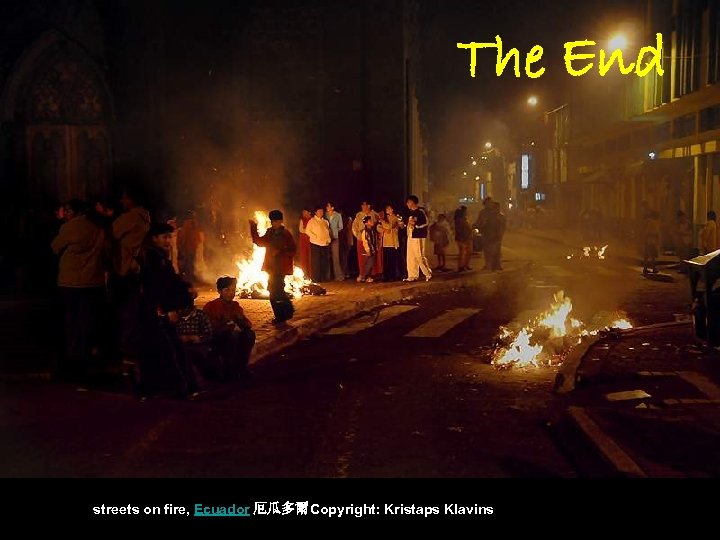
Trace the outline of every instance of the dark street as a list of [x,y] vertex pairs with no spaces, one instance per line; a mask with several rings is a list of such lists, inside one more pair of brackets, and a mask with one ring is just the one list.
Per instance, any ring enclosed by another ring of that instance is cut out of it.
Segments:
[[[78,391],[75,387],[48,382],[6,383],[2,421],[9,436],[3,441],[3,476],[300,477],[572,477],[579,474],[555,442],[548,427],[557,398],[551,391],[557,369],[550,367],[499,369],[489,365],[498,328],[526,312],[542,309],[556,290],[565,290],[582,320],[601,310],[624,309],[635,324],[666,322],[687,309],[684,282],[659,283],[643,279],[638,268],[609,249],[607,260],[567,261],[568,247],[528,235],[511,233],[505,255],[506,263],[521,262],[513,272],[478,274],[476,286],[379,308],[306,339],[257,365],[252,382],[214,388],[198,402],[184,403],[161,399],[139,403],[124,389]],[[51,415],[42,414],[53,401],[64,404]],[[582,470],[582,474],[600,474],[604,471]],[[617,294],[611,297],[605,293],[611,286]],[[472,265],[482,265],[482,259],[475,257]]]

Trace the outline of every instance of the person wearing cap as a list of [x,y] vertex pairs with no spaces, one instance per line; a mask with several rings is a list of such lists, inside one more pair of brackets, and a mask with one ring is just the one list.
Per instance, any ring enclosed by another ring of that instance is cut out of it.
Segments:
[[216,282],[219,297],[209,302],[204,306],[203,310],[210,322],[212,329],[212,347],[220,359],[219,373],[220,379],[231,380],[249,375],[247,368],[251,352],[256,340],[256,335],[252,329],[252,323],[245,315],[243,309],[235,299],[237,286],[237,280],[229,276],[222,276]]
[[259,235],[257,223],[253,220],[249,221],[253,241],[256,245],[267,248],[262,269],[269,274],[268,287],[270,295],[270,301],[274,316],[273,324],[282,324],[293,317],[294,311],[291,299],[285,291],[285,275],[293,275],[293,262],[296,245],[291,233],[283,226],[283,213],[278,210],[274,210],[269,213],[271,226],[263,236]]
[[170,258],[170,250],[174,228],[166,223],[153,223],[150,228],[139,261],[141,270],[140,279],[142,292],[140,306],[140,338],[136,344],[136,356],[139,360],[139,384],[137,389],[141,397],[168,392],[179,397],[194,398],[199,390],[197,379],[188,361],[175,327],[180,317],[178,312],[187,306],[189,297],[193,297],[195,293],[190,284],[184,281],[175,271]]

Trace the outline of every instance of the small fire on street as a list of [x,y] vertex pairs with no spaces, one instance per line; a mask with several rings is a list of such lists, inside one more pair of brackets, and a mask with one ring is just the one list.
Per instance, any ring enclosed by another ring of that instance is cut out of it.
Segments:
[[565,295],[563,291],[558,291],[553,297],[550,308],[515,329],[501,326],[497,340],[498,344],[491,362],[498,370],[514,367],[526,367],[555,366],[561,364],[571,349],[580,343],[584,337],[593,335],[612,329],[628,329],[633,327],[622,312],[606,312],[597,314],[588,325],[570,316],[572,309],[571,299]]
[[605,259],[605,253],[609,245],[606,245],[601,247],[593,246],[594,247],[587,246],[583,247],[582,253],[574,253],[567,256],[566,257],[567,260],[576,259],[583,259],[587,258],[603,260]]
[[[251,255],[247,258],[236,261],[238,270],[237,293],[240,298],[267,299],[269,295],[268,286],[268,274],[262,270],[266,249],[253,244]],[[297,300],[311,288],[312,281],[306,278],[302,269],[296,266],[293,270],[293,276],[285,276],[285,291]],[[258,232],[261,237],[271,225],[267,212],[255,211],[254,218],[258,225]]]

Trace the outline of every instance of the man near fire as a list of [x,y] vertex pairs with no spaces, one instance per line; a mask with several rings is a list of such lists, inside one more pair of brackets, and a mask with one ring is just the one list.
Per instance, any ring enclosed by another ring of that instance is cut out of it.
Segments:
[[251,235],[255,244],[266,248],[266,252],[263,264],[263,270],[269,274],[268,286],[271,306],[274,314],[273,324],[283,324],[294,316],[294,310],[291,299],[285,291],[284,276],[293,274],[293,261],[296,245],[291,233],[283,226],[283,213],[278,210],[273,210],[268,214],[272,225],[263,236],[259,235],[257,222],[250,220]]
[[219,298],[207,303],[203,310],[207,316],[212,327],[212,346],[220,357],[221,363],[219,376],[223,379],[231,380],[248,375],[247,367],[252,349],[256,339],[250,320],[246,317],[242,308],[238,302],[234,300],[236,293],[237,281],[234,277],[225,276],[219,278],[216,283]]

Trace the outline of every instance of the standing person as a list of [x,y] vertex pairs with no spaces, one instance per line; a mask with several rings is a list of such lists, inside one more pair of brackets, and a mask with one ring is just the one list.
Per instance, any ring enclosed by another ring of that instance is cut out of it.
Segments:
[[216,283],[219,297],[207,303],[203,309],[209,320],[212,327],[212,340],[213,348],[218,354],[221,360],[219,377],[226,380],[232,380],[249,375],[248,366],[250,355],[256,340],[256,335],[252,328],[252,323],[245,315],[243,310],[239,303],[234,300],[237,287],[237,281],[234,277],[225,276],[219,278]]
[[716,212],[712,210],[707,213],[707,221],[700,233],[700,251],[702,255],[714,252],[718,249],[718,232]]
[[175,273],[170,257],[173,228],[166,223],[155,223],[150,228],[139,259],[141,266],[140,278],[142,289],[140,308],[141,334],[139,358],[139,368],[140,376],[138,389],[142,398],[167,391],[180,398],[195,398],[199,391],[197,377],[178,335],[176,325],[180,318],[179,311],[189,304],[188,296],[192,296],[190,284]]
[[357,279],[358,282],[366,282],[371,283],[374,281],[372,274],[375,257],[377,250],[377,234],[371,216],[365,216],[363,219],[364,229],[361,231],[359,240],[362,252],[363,262],[359,276]]
[[137,195],[132,189],[126,188],[120,200],[124,212],[112,223],[112,236],[115,243],[113,267],[114,271],[111,281],[111,292],[115,306],[118,310],[120,337],[119,336],[121,354],[131,360],[137,360],[140,328],[139,329],[140,288],[140,266],[137,259],[150,226],[150,213],[139,204]]
[[427,237],[428,227],[428,222],[426,213],[424,208],[420,207],[418,197],[414,195],[410,195],[406,201],[406,205],[409,210],[407,228],[408,226],[407,255],[407,268],[408,276],[404,281],[412,282],[419,280],[419,272],[422,271],[426,281],[430,281],[432,277],[432,272],[425,256],[425,248],[424,244]]
[[359,241],[360,236],[365,227],[364,226],[364,218],[370,216],[374,226],[377,222],[377,214],[372,209],[371,204],[364,200],[361,204],[361,211],[357,213],[353,222],[352,229],[356,242],[356,249],[358,265],[358,269],[362,270],[364,261],[362,254],[362,247]]
[[299,264],[306,276],[311,276],[311,254],[310,239],[306,229],[307,225],[312,218],[312,215],[309,209],[303,208],[300,220],[298,226],[299,233],[298,252]]
[[311,257],[311,275],[314,282],[319,283],[324,282],[329,280],[330,247],[331,241],[330,230],[328,221],[323,218],[324,210],[322,206],[318,206],[313,217],[306,225],[306,232],[310,239]]
[[446,215],[441,213],[438,217],[437,221],[430,226],[429,231],[430,238],[434,246],[434,253],[437,259],[437,266],[434,271],[445,272],[446,270],[446,255],[447,247],[449,244],[449,229]]
[[348,215],[345,219],[342,238],[345,240],[341,250],[342,259],[344,266],[344,274],[346,278],[353,278],[360,274],[357,263],[356,250],[356,239],[353,232],[353,218]]
[[455,238],[458,248],[458,267],[457,271],[460,272],[471,270],[469,265],[472,249],[472,230],[467,217],[467,207],[462,206],[455,211],[454,218]]
[[382,242],[381,244],[383,252],[383,279],[388,282],[397,281],[400,277],[399,272],[398,257],[400,245],[399,235],[400,223],[398,218],[395,214],[392,205],[388,204],[385,209],[384,218],[378,223],[378,229],[382,234]]
[[84,205],[80,200],[73,199],[64,206],[65,221],[51,245],[53,252],[59,256],[59,269],[57,283],[64,310],[65,332],[66,347],[63,362],[57,367],[55,375],[60,378],[84,377],[87,373],[94,348],[97,353],[100,333],[96,322],[100,320],[105,294],[105,232],[86,217]]
[[660,221],[658,212],[654,211],[649,211],[645,218],[643,236],[644,244],[643,267],[643,274],[648,274],[648,267],[651,268],[652,273],[657,273],[656,260],[658,256],[660,239]]
[[377,211],[376,216],[376,222],[373,224],[376,236],[377,248],[373,268],[372,275],[377,279],[381,278],[384,274],[383,269],[384,265],[382,243],[382,237],[383,233],[381,227],[380,229],[379,224],[385,217],[385,209]]
[[343,231],[343,221],[341,213],[337,212],[333,204],[329,201],[326,205],[326,211],[325,218],[328,222],[330,231],[331,242],[330,247],[331,251],[332,263],[333,277],[335,281],[343,281],[345,276],[344,272],[342,268],[340,253],[341,236]]
[[501,256],[502,239],[506,228],[506,220],[505,216],[500,210],[500,203],[494,201],[489,204],[489,211],[487,215],[482,232],[483,236],[483,246],[487,268],[493,271],[502,271]]
[[284,281],[285,275],[293,275],[293,260],[296,248],[295,242],[291,234],[283,225],[283,213],[279,210],[273,210],[268,214],[272,225],[263,236],[259,236],[257,222],[250,220],[251,235],[255,244],[266,249],[266,253],[263,264],[263,270],[269,274],[268,287],[270,295],[270,301],[274,315],[273,324],[282,324],[293,317],[294,311],[291,299],[285,291],[285,285]]

